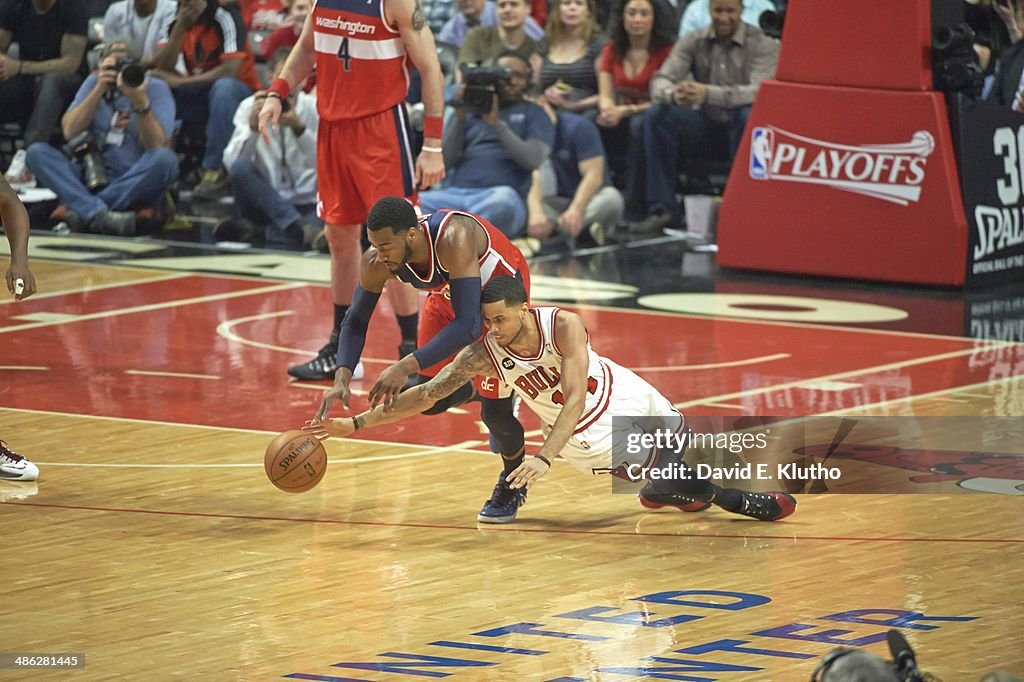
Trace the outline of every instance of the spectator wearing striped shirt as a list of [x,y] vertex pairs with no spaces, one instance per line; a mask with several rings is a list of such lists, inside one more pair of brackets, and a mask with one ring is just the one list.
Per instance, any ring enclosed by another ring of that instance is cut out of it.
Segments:
[[596,71],[597,60],[606,41],[599,31],[596,21],[594,0],[555,0],[548,21],[544,39],[538,46],[538,54],[533,63],[536,82],[543,88],[546,99],[555,109],[575,112],[593,119],[598,115],[598,85]]

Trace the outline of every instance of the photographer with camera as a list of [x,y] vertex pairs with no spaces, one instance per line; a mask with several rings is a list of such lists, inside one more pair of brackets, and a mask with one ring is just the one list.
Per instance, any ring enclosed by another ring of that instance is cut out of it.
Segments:
[[135,235],[135,216],[131,209],[157,206],[178,174],[177,157],[167,146],[175,115],[174,100],[166,83],[145,73],[137,63],[129,58],[130,40],[115,38],[103,47],[98,70],[87,77],[62,120],[63,133],[69,143],[63,151],[45,142],[32,143],[27,152],[28,166],[44,186],[51,188],[68,208],[68,223],[74,228],[86,228],[97,233],[127,236]]
[[492,66],[465,69],[462,83],[453,102],[456,112],[444,134],[444,161],[450,171],[445,188],[420,193],[421,206],[427,213],[443,208],[463,210],[484,217],[512,239],[524,233],[527,215],[526,202],[533,172],[547,159],[554,142],[554,125],[541,107],[523,98],[530,76],[530,66],[517,52],[507,51],[500,54]]
[[[261,91],[242,101],[234,115],[234,132],[223,154],[223,162],[228,172],[237,217],[221,223],[214,230],[215,239],[248,242],[255,237],[265,243],[310,248],[324,226],[316,217],[317,173],[316,139],[319,121],[316,96],[307,94],[300,85],[281,101],[282,107],[278,129],[270,134],[266,144],[260,139],[258,116],[267,92]],[[269,64],[273,79],[278,77],[291,50],[283,47],[273,55]],[[253,234],[256,226],[264,233],[259,235]]]

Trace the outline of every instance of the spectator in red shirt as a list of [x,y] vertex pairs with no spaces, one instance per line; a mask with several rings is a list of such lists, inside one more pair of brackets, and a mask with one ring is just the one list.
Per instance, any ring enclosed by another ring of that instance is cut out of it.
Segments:
[[237,0],[246,27],[253,32],[268,32],[283,26],[288,15],[289,6],[287,0]]
[[626,217],[630,220],[639,220],[646,216],[644,164],[643,113],[650,105],[650,80],[668,56],[675,41],[672,25],[673,11],[667,0],[620,0],[614,11],[610,39],[603,49],[598,62],[599,114],[595,121],[599,127],[615,185],[626,194]]
[[287,18],[282,25],[272,31],[261,43],[261,50],[264,61],[269,62],[272,56],[280,49],[293,47],[297,41],[311,8],[312,0],[293,0],[289,9]]
[[227,177],[222,165],[223,152],[231,136],[233,115],[241,101],[261,87],[245,26],[238,8],[232,4],[222,7],[217,0],[180,0],[177,15],[165,40],[161,41],[154,59],[154,73],[168,83],[174,92],[179,117],[185,125],[205,125],[206,149],[201,163],[202,177],[195,189],[195,195],[202,198],[215,198],[227,190]]

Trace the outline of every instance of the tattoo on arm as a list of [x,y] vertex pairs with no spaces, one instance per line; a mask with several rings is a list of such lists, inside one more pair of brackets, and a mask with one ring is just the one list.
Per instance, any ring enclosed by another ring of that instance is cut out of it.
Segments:
[[427,24],[421,5],[420,0],[417,0],[412,16],[412,28],[418,32],[422,30]]
[[453,393],[460,387],[477,375],[494,376],[495,370],[479,340],[461,351],[452,363],[447,366],[429,382],[421,387],[425,397],[435,402]]

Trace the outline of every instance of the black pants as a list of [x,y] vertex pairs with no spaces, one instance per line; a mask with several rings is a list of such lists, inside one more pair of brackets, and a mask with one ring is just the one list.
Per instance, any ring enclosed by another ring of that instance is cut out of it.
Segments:
[[25,125],[24,139],[25,147],[36,142],[48,142],[83,81],[83,77],[77,73],[69,75],[52,72],[41,75],[20,75],[0,83],[0,121],[7,123],[14,122]]

